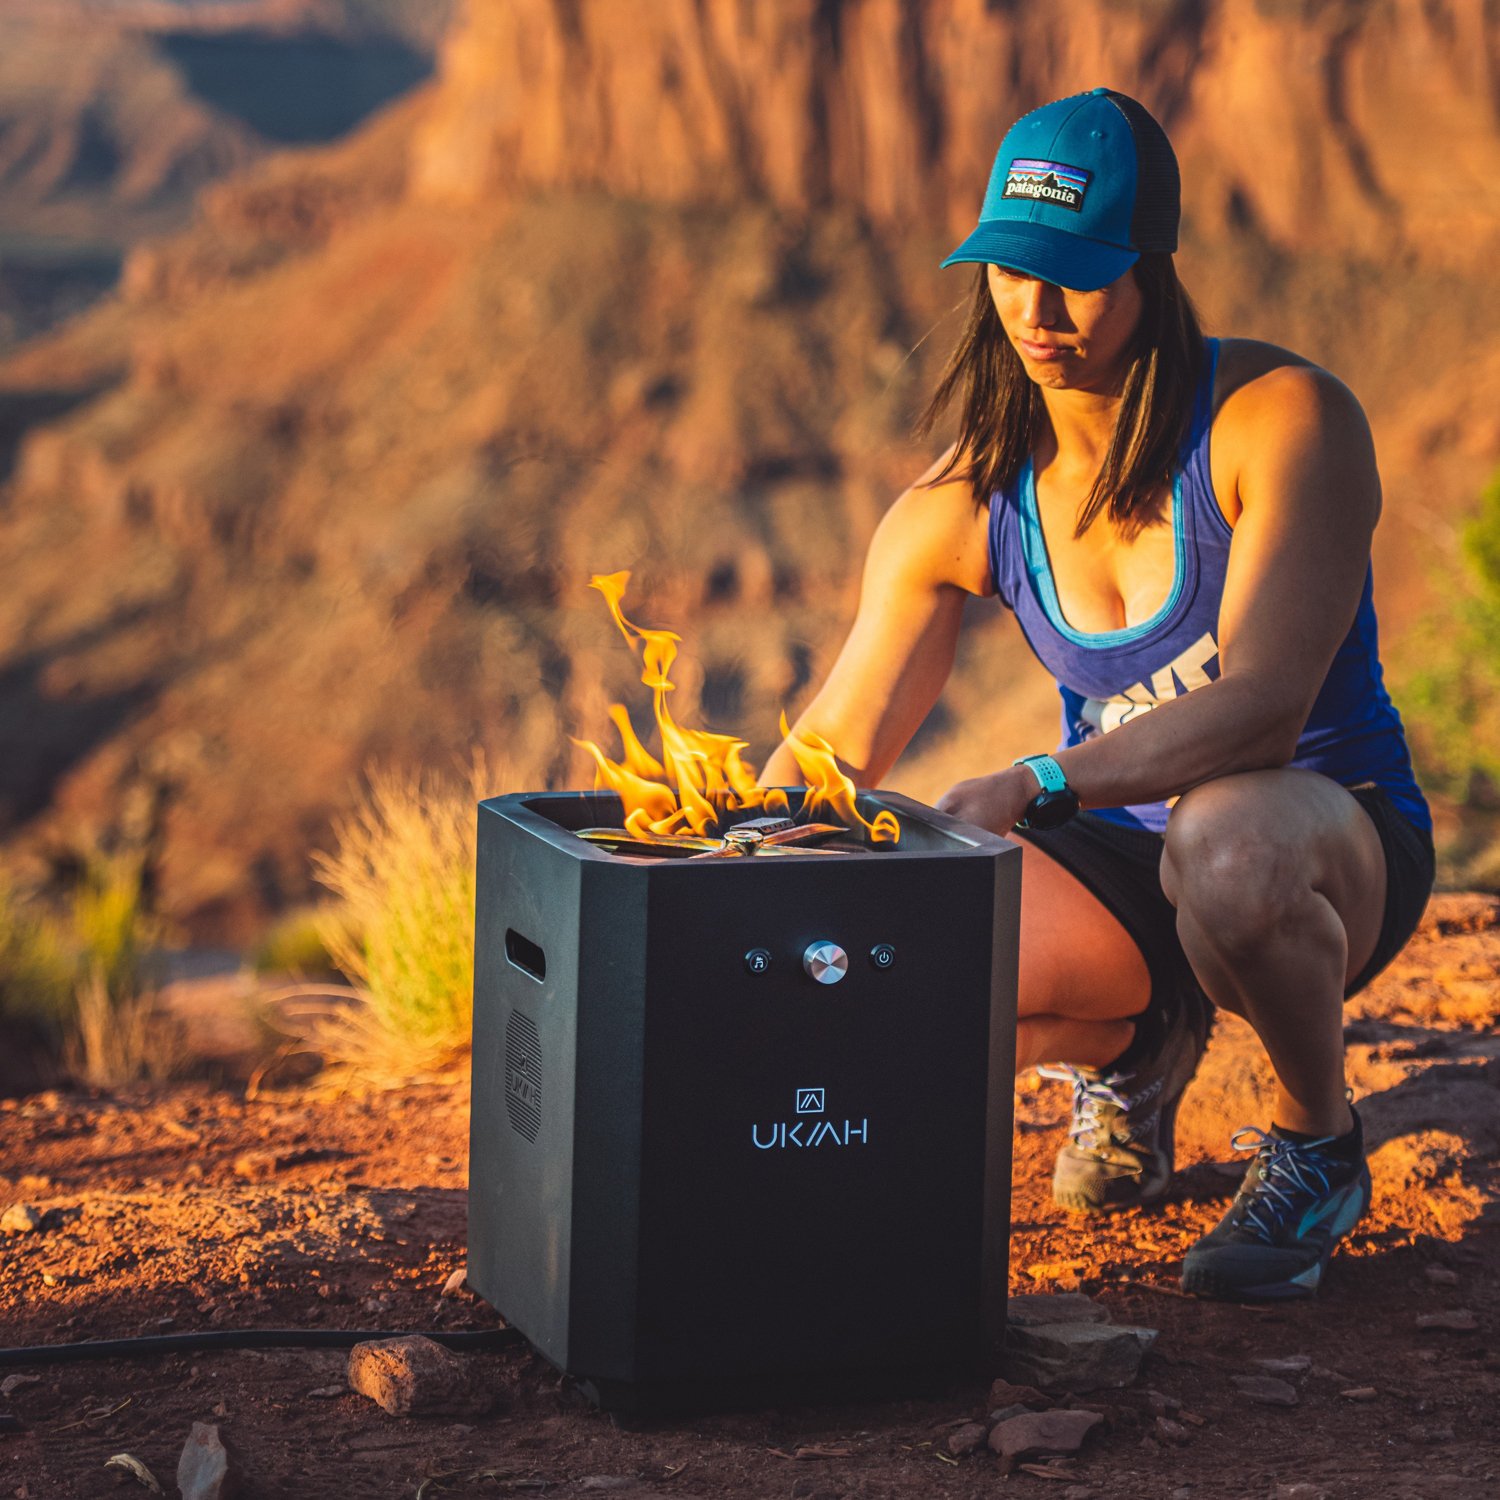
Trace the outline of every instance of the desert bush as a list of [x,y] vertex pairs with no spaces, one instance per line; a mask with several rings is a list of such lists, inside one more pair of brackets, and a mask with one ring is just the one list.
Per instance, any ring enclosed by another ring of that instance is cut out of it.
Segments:
[[71,1076],[97,1087],[116,1088],[142,1081],[161,1083],[180,1073],[186,1054],[186,1042],[181,1025],[162,1011],[156,992],[150,989],[112,990],[103,963],[94,963],[76,986],[73,1018],[63,1050],[63,1061]]
[[1410,724],[1414,755],[1424,782],[1465,806],[1492,810],[1500,808],[1500,479],[1498,475],[1483,493],[1479,512],[1461,533],[1461,573],[1445,581],[1441,604],[1403,644],[1403,657],[1410,663],[1399,686],[1402,705]]
[[37,1026],[60,1042],[71,1016],[77,963],[60,923],[22,896],[12,884],[0,877],[0,1018]]
[[144,1079],[160,1081],[179,1069],[183,1054],[180,1031],[163,1016],[147,968],[148,954],[160,935],[144,898],[143,866],[137,857],[95,857],[88,860],[67,907],[60,912],[6,884],[0,886],[0,1017],[25,1024],[45,1036],[69,1073],[82,1081],[101,1087],[116,1087]]
[[307,978],[333,977],[339,970],[325,942],[322,927],[334,914],[311,907],[302,907],[288,912],[272,925],[249,955],[250,968],[260,975],[292,975]]
[[337,898],[336,905],[319,913],[318,930],[329,955],[357,987],[357,999],[331,1012],[315,1038],[322,1049],[373,1072],[407,1074],[442,1064],[469,1043],[472,1007],[476,801],[492,792],[478,763],[463,784],[425,772],[370,771],[360,806],[334,826],[335,850],[314,856],[319,879]]

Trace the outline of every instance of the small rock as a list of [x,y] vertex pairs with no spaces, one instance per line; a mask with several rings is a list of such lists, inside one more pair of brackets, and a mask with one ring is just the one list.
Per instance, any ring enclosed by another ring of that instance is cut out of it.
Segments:
[[1185,1485],[1175,1488],[1169,1492],[1169,1500],[1191,1500],[1192,1491],[1190,1486]]
[[1308,1482],[1277,1483],[1273,1490],[1273,1500],[1327,1500],[1328,1492]]
[[988,1421],[990,1426],[1015,1416],[1025,1414],[1030,1408],[1022,1403],[1015,1403],[993,1410],[989,1414]]
[[1148,1390],[1146,1393],[1149,1410],[1156,1416],[1173,1416],[1180,1410],[1181,1402],[1175,1398],[1154,1390]]
[[989,1447],[1004,1459],[1020,1458],[1033,1453],[1073,1453],[1080,1448],[1088,1434],[1104,1420],[1098,1413],[1067,1410],[1030,1412],[998,1424],[988,1437]]
[[1037,1388],[1030,1385],[1013,1383],[1004,1379],[996,1379],[992,1384],[989,1394],[989,1403],[992,1408],[1015,1404],[1031,1406],[1048,1404],[1048,1398]]
[[946,1442],[947,1450],[952,1456],[961,1457],[975,1452],[985,1445],[989,1430],[983,1423],[971,1422],[960,1427],[948,1435]]
[[164,1492],[155,1476],[145,1464],[133,1455],[126,1453],[119,1453],[105,1460],[104,1467],[117,1469],[129,1474],[143,1487],[157,1495],[164,1495]]
[[1248,1399],[1262,1404],[1286,1407],[1296,1407],[1299,1398],[1295,1388],[1285,1381],[1271,1376],[1236,1376],[1231,1378],[1238,1391]]
[[[843,1491],[829,1486],[825,1481],[814,1477],[805,1476],[793,1481],[790,1491],[791,1500],[843,1500]],[[646,1496],[644,1500],[664,1500],[658,1493],[650,1496]]]
[[1456,1309],[1440,1312],[1418,1315],[1416,1319],[1416,1325],[1419,1329],[1464,1332],[1476,1331],[1479,1326],[1475,1313],[1468,1309]]
[[1125,1387],[1135,1379],[1143,1354],[1157,1336],[1155,1329],[1090,1323],[1066,1323],[1032,1327],[1012,1326],[1007,1329],[1004,1365],[1008,1377],[1024,1379],[1044,1388],[1084,1391],[1106,1387]]
[[349,1386],[340,1384],[330,1384],[311,1389],[305,1395],[310,1399],[328,1399],[337,1398],[349,1393]]
[[178,1463],[176,1477],[182,1500],[226,1500],[234,1493],[228,1454],[221,1440],[217,1426],[195,1421]]
[[1365,1402],[1375,1400],[1380,1392],[1374,1387],[1366,1386],[1344,1389],[1339,1393],[1342,1398],[1358,1402]]
[[252,1151],[239,1154],[233,1161],[232,1168],[233,1174],[249,1181],[263,1181],[275,1175],[281,1164],[278,1155],[273,1151]]
[[1155,1419],[1154,1430],[1158,1438],[1165,1443],[1178,1446],[1185,1445],[1191,1436],[1185,1426],[1164,1416],[1159,1416]]
[[39,1384],[42,1378],[38,1375],[21,1373],[17,1373],[5,1377],[0,1383],[0,1396],[8,1398],[17,1390],[33,1384]]
[[1417,1425],[1407,1429],[1406,1436],[1411,1442],[1432,1445],[1437,1445],[1454,1441],[1455,1431],[1451,1426],[1425,1426]]
[[1443,1286],[1457,1286],[1460,1279],[1456,1273],[1447,1267],[1435,1264],[1429,1264],[1424,1269],[1424,1276],[1431,1284]]
[[1064,1262],[1038,1262],[1026,1266],[1026,1273],[1034,1280],[1042,1284],[1055,1285],[1064,1292],[1074,1292],[1078,1288],[1082,1275],[1088,1268],[1088,1262],[1079,1260]]
[[1007,1303],[1007,1322],[1013,1326],[1030,1327],[1075,1323],[1108,1323],[1109,1315],[1106,1309],[1089,1297],[1075,1292],[1065,1293],[1031,1293],[1009,1297]]
[[1254,1361],[1257,1367],[1271,1374],[1281,1376],[1300,1374],[1310,1370],[1313,1362],[1310,1356],[1300,1354],[1277,1358],[1262,1358]]
[[34,1232],[41,1226],[43,1215],[34,1205],[27,1203],[16,1203],[9,1206],[0,1217],[0,1231],[17,1234]]
[[479,1415],[492,1409],[495,1393],[479,1385],[468,1362],[426,1337],[412,1336],[360,1343],[351,1350],[348,1369],[349,1388],[371,1398],[391,1415]]
[[447,1278],[439,1295],[444,1298],[457,1297],[464,1289],[466,1285],[466,1266],[461,1266],[454,1270]]

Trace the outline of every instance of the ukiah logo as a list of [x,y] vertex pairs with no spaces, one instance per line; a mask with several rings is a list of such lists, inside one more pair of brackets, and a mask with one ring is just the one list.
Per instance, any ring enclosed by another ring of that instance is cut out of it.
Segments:
[[798,1087],[794,1094],[794,1120],[752,1125],[752,1140],[755,1147],[762,1150],[830,1146],[868,1145],[868,1119],[862,1118],[857,1122],[846,1118],[841,1122],[825,1117],[825,1089],[821,1087]]
[[1077,212],[1081,210],[1091,175],[1089,171],[1049,161],[1034,159],[1014,159],[1009,167],[1002,197],[1006,199],[1019,198],[1045,202]]

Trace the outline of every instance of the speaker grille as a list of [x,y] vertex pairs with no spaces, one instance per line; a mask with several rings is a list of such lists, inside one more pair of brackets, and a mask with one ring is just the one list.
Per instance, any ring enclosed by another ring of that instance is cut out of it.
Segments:
[[519,1010],[513,1010],[506,1024],[505,1039],[505,1105],[508,1118],[514,1130],[529,1142],[536,1141],[541,1121],[541,1050],[539,1034],[533,1022]]

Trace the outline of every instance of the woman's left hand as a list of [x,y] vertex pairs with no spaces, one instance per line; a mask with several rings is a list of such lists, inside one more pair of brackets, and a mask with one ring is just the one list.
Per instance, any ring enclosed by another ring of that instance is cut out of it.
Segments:
[[939,800],[936,807],[944,813],[996,833],[1008,834],[1025,812],[1028,804],[1039,792],[1037,779],[1028,767],[1010,767],[996,773],[963,781],[951,788]]

